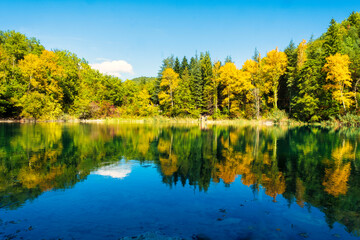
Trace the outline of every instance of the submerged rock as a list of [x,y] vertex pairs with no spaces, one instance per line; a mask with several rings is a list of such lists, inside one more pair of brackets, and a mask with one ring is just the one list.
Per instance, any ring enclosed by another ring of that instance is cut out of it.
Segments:
[[167,236],[161,233],[157,232],[148,232],[137,236],[127,237],[120,238],[118,239],[125,240],[181,240],[184,238],[177,237],[173,237]]
[[219,209],[219,212],[224,213],[226,213],[226,209]]
[[303,232],[301,233],[298,234],[298,235],[304,238],[308,238],[309,237],[307,233]]
[[211,240],[209,237],[204,234],[196,234],[198,235],[194,235],[192,238],[195,240]]
[[147,165],[140,165],[144,168],[147,168],[153,166],[149,164]]

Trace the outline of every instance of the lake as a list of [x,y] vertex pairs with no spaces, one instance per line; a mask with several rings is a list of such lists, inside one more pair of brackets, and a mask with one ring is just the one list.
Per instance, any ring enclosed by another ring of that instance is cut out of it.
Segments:
[[40,123],[36,124],[0,124],[0,239],[116,239],[135,236],[149,232],[187,239],[358,239],[360,235],[360,146],[360,129],[328,129],[317,127],[215,126],[145,124],[66,123]]

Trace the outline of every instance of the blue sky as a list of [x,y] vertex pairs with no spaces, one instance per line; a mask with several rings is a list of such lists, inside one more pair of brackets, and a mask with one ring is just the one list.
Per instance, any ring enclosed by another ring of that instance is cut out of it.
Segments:
[[199,52],[209,51],[213,60],[223,60],[229,54],[240,68],[244,61],[252,56],[256,47],[264,55],[269,51],[277,46],[283,50],[288,44],[292,38],[297,45],[302,39],[308,40],[312,34],[316,37],[320,36],[327,28],[332,17],[338,22],[346,18],[353,11],[360,11],[360,1],[320,1],[312,0],[294,1],[290,0],[284,1],[214,1],[210,0],[204,1],[135,1],[97,1],[93,0],[83,1],[34,1],[0,0],[0,30],[13,30],[21,32],[30,37],[37,37],[47,49],[65,49],[75,53],[80,57],[86,59],[89,63],[101,65],[103,61],[119,64],[124,68],[118,72],[123,79],[141,76],[156,76],[163,58],[171,55],[178,56],[181,60],[184,55],[190,57]]

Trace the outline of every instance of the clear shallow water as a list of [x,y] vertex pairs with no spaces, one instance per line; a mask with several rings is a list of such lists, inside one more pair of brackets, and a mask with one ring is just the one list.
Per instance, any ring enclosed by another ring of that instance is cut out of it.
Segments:
[[201,233],[212,239],[357,239],[360,227],[360,204],[359,147],[360,133],[355,130],[330,130],[318,128],[238,127],[210,127],[201,130],[198,126],[187,127],[134,125],[80,124],[2,124],[0,130],[0,239],[116,239],[126,236],[132,236],[151,231],[158,231],[170,236],[190,238]]

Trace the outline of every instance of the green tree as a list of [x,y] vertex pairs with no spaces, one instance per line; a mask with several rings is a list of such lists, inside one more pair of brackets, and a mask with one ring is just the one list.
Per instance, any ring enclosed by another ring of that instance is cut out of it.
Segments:
[[204,53],[206,54],[202,54],[202,56],[200,60],[201,76],[203,84],[203,99],[204,101],[202,105],[205,107],[206,112],[213,114],[214,110],[214,98],[213,100],[214,92],[214,87],[212,86],[213,80],[213,69],[209,52]]
[[177,56],[174,63],[173,69],[176,73],[180,74],[181,69],[180,62]]
[[180,78],[185,70],[186,69],[188,69],[189,72],[189,66],[186,56],[184,56],[181,63],[180,72]]
[[190,87],[190,79],[189,72],[187,68],[186,67],[179,82],[179,85],[177,90],[175,93],[175,100],[176,110],[177,114],[184,116],[185,115],[190,115],[194,114],[193,109],[194,111],[194,104],[193,104],[191,92]]
[[322,94],[322,84],[318,80],[321,76],[321,66],[316,61],[311,59],[312,60],[307,61],[304,67],[300,70],[299,77],[297,81],[297,85],[298,93],[293,99],[291,106],[293,110],[293,116],[298,119],[302,121],[310,121],[312,122],[321,120],[321,115],[319,111],[321,107],[320,97]]
[[190,66],[191,70],[190,71],[190,86],[192,94],[192,98],[194,101],[195,107],[199,112],[200,113],[202,112],[203,104],[203,80],[201,74],[201,69],[200,62],[197,58],[192,57],[190,62]]
[[65,75],[59,82],[60,87],[61,87],[63,94],[62,102],[61,103],[63,107],[65,113],[68,113],[70,109],[74,102],[75,98],[78,94],[79,90],[79,81],[80,83],[79,74],[79,69],[80,63],[84,63],[84,60],[79,59],[76,55],[68,51],[54,50],[58,58],[58,63],[64,70]]
[[287,92],[287,99],[286,101],[288,105],[288,112],[291,116],[292,115],[292,111],[291,104],[298,91],[297,88],[296,80],[297,74],[297,67],[296,69],[297,61],[297,50],[293,41],[291,39],[291,41],[284,51],[288,59],[288,64],[287,69],[284,76],[285,82],[287,89],[286,94]]
[[329,27],[326,33],[325,34],[324,48],[325,50],[326,56],[334,55],[336,53],[341,52],[342,48],[342,41],[341,26],[333,19],[331,19]]

